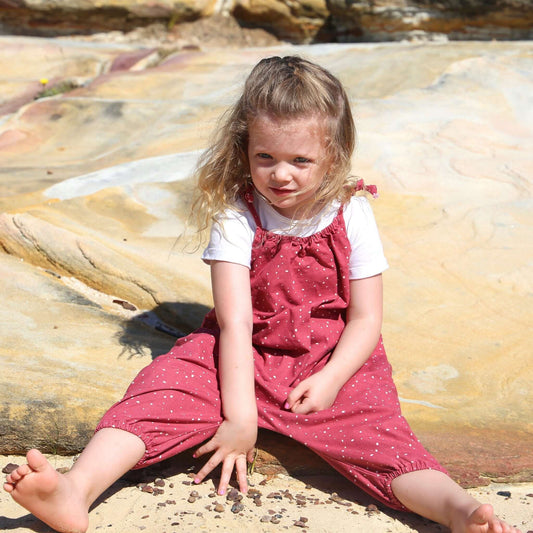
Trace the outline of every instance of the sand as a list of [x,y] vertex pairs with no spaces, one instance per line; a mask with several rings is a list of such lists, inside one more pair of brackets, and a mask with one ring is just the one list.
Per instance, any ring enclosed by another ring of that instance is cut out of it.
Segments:
[[[335,472],[323,475],[294,477],[282,474],[270,477],[254,472],[250,477],[250,492],[244,496],[234,489],[223,497],[215,495],[216,476],[195,487],[191,478],[192,467],[185,468],[167,461],[164,465],[129,474],[112,486],[96,503],[91,510],[89,532],[107,531],[115,533],[144,532],[149,533],[198,532],[271,532],[279,530],[342,533],[346,532],[397,533],[411,532],[432,533],[448,531],[444,527],[408,513],[392,511],[364,494]],[[477,498],[492,504],[500,516],[526,533],[533,529],[533,483],[518,484],[496,484],[467,490]],[[0,531],[19,533],[28,532],[46,533],[52,530],[17,505],[3,490],[0,495]],[[55,468],[69,468],[73,462],[73,457],[48,456]],[[0,464],[3,469],[9,464],[20,464],[25,460],[18,456],[1,456]]]

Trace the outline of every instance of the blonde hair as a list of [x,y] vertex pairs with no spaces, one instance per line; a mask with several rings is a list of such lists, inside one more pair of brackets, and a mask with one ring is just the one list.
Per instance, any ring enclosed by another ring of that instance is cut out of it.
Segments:
[[198,186],[191,213],[199,232],[206,230],[214,218],[228,208],[235,206],[235,201],[252,185],[247,154],[249,124],[259,115],[264,113],[282,120],[312,115],[324,117],[327,135],[326,142],[326,151],[331,163],[325,178],[311,202],[315,205],[322,205],[334,199],[344,202],[351,196],[353,181],[349,176],[351,156],[355,147],[355,128],[347,95],[338,79],[321,66],[297,56],[263,58],[253,69],[246,80],[242,94],[235,104],[224,114],[210,146],[201,157],[196,173]]

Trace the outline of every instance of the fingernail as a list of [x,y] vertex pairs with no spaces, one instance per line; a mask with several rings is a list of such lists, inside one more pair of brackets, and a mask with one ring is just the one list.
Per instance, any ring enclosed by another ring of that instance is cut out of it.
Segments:
[[285,409],[289,409],[290,406],[289,406],[288,402],[285,402],[284,407]]
[[225,494],[225,490],[224,489],[220,489],[222,490],[219,490],[218,494],[221,496],[223,496]]
[[199,478],[195,478],[193,482],[196,484],[200,483],[200,479]]

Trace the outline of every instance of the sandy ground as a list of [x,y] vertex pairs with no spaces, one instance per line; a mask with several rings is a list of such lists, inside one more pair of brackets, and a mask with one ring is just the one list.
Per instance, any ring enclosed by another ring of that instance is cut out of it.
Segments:
[[[113,485],[97,502],[91,511],[89,532],[108,531],[115,533],[164,533],[185,532],[270,532],[282,530],[342,533],[346,532],[395,533],[413,532],[432,533],[447,531],[444,527],[407,513],[391,511],[374,501],[334,472],[328,475],[295,477],[279,474],[270,478],[255,472],[250,477],[250,492],[245,497],[233,489],[226,497],[216,496],[214,489],[217,478],[209,479],[199,486],[192,485],[191,472],[184,471],[184,467],[167,462],[162,466],[131,473]],[[469,491],[478,499],[493,504],[499,515],[526,533],[533,533],[533,483],[520,484],[496,484]],[[14,503],[6,492],[0,491],[0,531],[17,533],[30,532],[46,533],[52,530]],[[58,468],[69,468],[74,460],[70,457],[50,456],[51,462]],[[17,456],[1,456],[0,464],[3,470],[9,463],[20,464],[25,460]]]

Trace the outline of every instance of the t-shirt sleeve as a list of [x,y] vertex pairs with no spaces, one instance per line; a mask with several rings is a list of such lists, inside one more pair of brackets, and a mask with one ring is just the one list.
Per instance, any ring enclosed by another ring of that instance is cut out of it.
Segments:
[[210,240],[202,255],[202,259],[209,264],[212,260],[229,262],[243,265],[250,268],[251,262],[251,253],[255,230],[255,223],[252,216],[248,211],[244,212],[233,210],[228,210],[216,219],[211,228]]
[[360,279],[370,277],[381,273],[388,268],[388,264],[384,254],[383,248],[374,216],[370,205],[367,199],[361,196],[356,197],[354,196],[346,206],[344,212],[346,227],[351,246],[351,253],[349,267],[350,279]]

